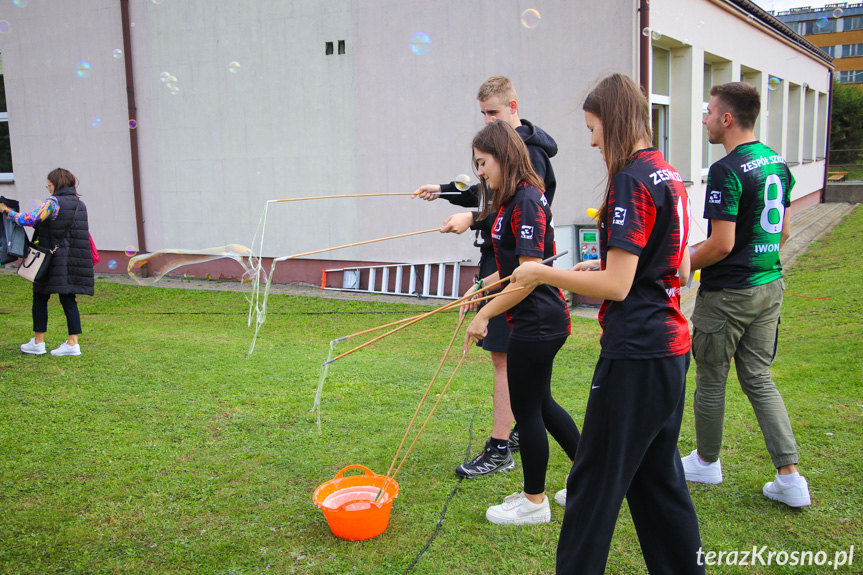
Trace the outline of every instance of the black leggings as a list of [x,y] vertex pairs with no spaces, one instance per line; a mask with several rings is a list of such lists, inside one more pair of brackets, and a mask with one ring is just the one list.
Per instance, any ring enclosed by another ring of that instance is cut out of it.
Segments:
[[[33,327],[33,331],[37,333],[43,333],[47,332],[48,313],[47,304],[52,294],[43,294],[34,292],[32,305]],[[58,294],[62,306],[67,320],[68,335],[77,335],[82,333],[80,318],[75,294]]]
[[579,431],[571,415],[553,400],[550,386],[554,356],[567,340],[563,338],[545,341],[524,341],[510,338],[507,354],[507,371],[511,405],[519,430],[520,449],[524,478],[524,491],[528,494],[538,494],[545,492],[545,479],[549,453],[546,429],[561,446],[570,460],[574,459],[579,439]]

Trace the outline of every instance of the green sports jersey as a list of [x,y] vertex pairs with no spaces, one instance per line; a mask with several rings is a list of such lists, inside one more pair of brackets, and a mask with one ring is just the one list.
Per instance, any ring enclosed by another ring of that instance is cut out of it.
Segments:
[[[781,277],[781,266],[779,258],[780,239],[786,210],[790,205],[790,193],[795,181],[783,158],[761,142],[756,141],[740,145],[710,167],[705,198],[704,218],[736,222],[734,248],[724,259],[702,270],[701,285],[704,290],[716,290],[724,288],[743,288],[766,284]],[[708,226],[708,236],[713,231]]]

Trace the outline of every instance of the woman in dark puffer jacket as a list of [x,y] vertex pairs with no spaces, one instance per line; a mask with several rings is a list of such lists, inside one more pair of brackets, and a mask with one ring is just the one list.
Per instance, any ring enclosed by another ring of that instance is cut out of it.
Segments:
[[54,356],[81,355],[78,336],[82,331],[75,294],[94,295],[94,272],[89,237],[87,209],[76,190],[78,179],[67,170],[58,167],[47,175],[47,187],[51,195],[36,209],[28,213],[17,213],[0,202],[0,211],[5,212],[5,216],[21,225],[35,227],[33,240],[43,247],[54,250],[47,279],[44,283],[34,284],[32,309],[34,337],[20,347],[23,353],[38,355],[46,353],[44,338],[47,327],[48,314],[47,307],[51,294],[58,294],[66,316],[69,337],[65,342],[50,352]]

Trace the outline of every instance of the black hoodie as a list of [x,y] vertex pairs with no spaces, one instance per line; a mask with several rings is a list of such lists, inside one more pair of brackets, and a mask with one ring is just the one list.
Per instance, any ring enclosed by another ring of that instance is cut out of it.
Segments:
[[[545,187],[544,194],[550,206],[552,204],[556,188],[556,179],[549,159],[555,156],[558,150],[557,145],[553,138],[537,126],[526,120],[521,120],[522,125],[515,129],[526,144],[532,166],[539,176],[544,181]],[[493,254],[490,232],[496,214],[490,214],[483,220],[476,220],[478,212],[474,212],[475,221],[471,228],[477,231],[475,245],[480,248],[483,253],[489,255]],[[445,196],[450,203],[464,207],[475,208],[479,207],[479,185],[475,184],[458,195]],[[441,185],[441,192],[458,192],[454,182]]]

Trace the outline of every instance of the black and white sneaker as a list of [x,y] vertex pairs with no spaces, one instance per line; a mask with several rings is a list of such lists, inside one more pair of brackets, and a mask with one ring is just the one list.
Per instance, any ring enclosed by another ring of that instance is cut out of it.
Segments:
[[493,446],[489,438],[483,451],[473,461],[458,466],[456,470],[457,474],[467,478],[491,474],[498,472],[511,470],[515,468],[515,462],[509,449],[502,455],[497,448]]
[[509,436],[508,443],[508,447],[511,453],[519,452],[520,449],[519,432],[517,428],[514,428],[511,432]]

